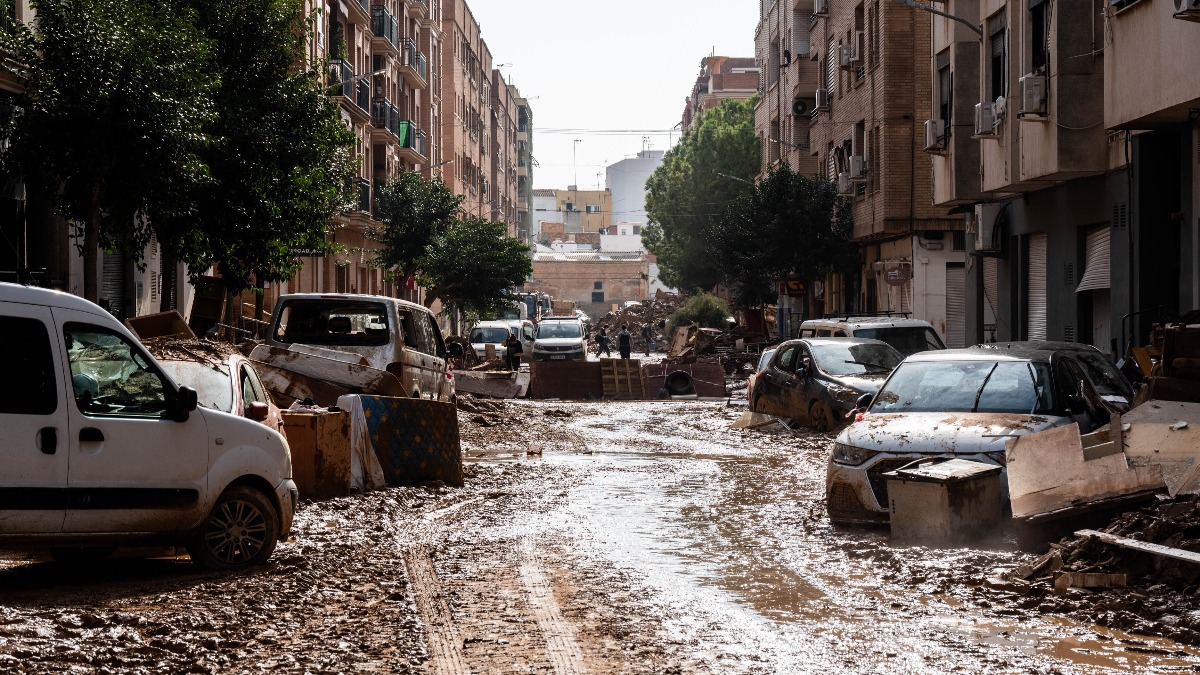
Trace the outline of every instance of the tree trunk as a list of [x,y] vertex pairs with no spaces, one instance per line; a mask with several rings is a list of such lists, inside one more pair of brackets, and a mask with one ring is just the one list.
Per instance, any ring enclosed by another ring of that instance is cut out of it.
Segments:
[[225,316],[223,322],[225,326],[222,333],[226,341],[236,344],[238,340],[236,329],[237,325],[237,318],[240,314],[240,309],[239,296],[231,289],[226,288],[227,293],[225,305]]
[[[100,187],[97,185],[92,188],[88,218],[84,226],[83,257],[84,291],[84,298],[94,303],[98,302],[98,256],[100,205]],[[123,308],[117,308],[119,312]]]

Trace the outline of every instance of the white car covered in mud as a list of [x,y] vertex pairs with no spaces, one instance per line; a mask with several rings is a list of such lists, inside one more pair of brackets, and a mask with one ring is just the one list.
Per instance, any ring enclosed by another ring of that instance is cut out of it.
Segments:
[[901,363],[874,397],[864,415],[838,435],[827,467],[826,500],[832,522],[858,524],[886,523],[889,519],[886,473],[925,457],[957,457],[1004,466],[1007,439],[1078,421],[1083,434],[1108,421],[1110,408],[1091,383],[1088,369],[1078,361],[1079,348],[1063,349],[1050,344],[1025,343],[1002,350],[984,347],[917,353]]

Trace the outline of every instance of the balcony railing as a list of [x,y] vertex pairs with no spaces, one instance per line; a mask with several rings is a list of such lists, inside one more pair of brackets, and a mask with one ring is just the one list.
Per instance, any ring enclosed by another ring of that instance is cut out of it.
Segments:
[[427,150],[428,140],[426,132],[418,128],[415,122],[408,120],[399,122],[399,133],[397,134],[400,146],[414,150],[423,157],[427,157]]
[[358,0],[358,3],[362,8],[364,12],[370,12],[369,0]]
[[387,39],[394,47],[398,47],[399,43],[399,25],[397,19],[382,5],[373,5],[371,9],[372,17],[372,32],[375,37],[381,37]]
[[377,97],[373,99],[371,108],[372,116],[372,124],[377,128],[389,131],[398,138],[400,134],[399,124],[400,124],[398,108],[385,98],[381,97]]
[[356,105],[365,112],[370,110],[371,106],[371,84],[364,79],[357,82]]
[[356,180],[358,195],[358,211],[364,213],[372,213],[371,186],[371,181],[360,178]]
[[329,70],[331,80],[330,85],[330,90],[333,95],[341,96],[349,98],[353,98],[354,94],[354,84],[353,80],[354,76],[353,68],[349,61],[342,59],[331,59]]
[[413,68],[417,73],[422,81],[427,81],[427,62],[426,57],[418,48],[415,42],[411,39],[405,39],[403,48],[404,54],[404,64]]

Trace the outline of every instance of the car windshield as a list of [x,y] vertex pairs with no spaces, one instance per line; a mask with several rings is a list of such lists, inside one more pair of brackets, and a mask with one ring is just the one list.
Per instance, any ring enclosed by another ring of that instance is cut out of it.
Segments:
[[555,322],[544,322],[538,325],[537,338],[577,338],[582,335],[580,324],[573,322],[553,321]]
[[1081,350],[1073,354],[1077,360],[1085,369],[1092,385],[1101,396],[1119,396],[1131,401],[1134,393],[1129,383],[1105,354],[1089,350]]
[[488,343],[495,344],[503,343],[507,339],[509,332],[506,328],[500,327],[477,327],[472,329],[470,336],[470,342],[474,344],[484,344]]
[[963,361],[906,362],[899,365],[874,400],[871,412],[982,412],[1031,414],[1036,412],[1050,413],[1055,409],[1048,364],[1014,361],[962,360]]
[[274,335],[279,342],[337,346],[376,346],[389,344],[387,308],[383,303],[350,301],[338,299],[290,300],[281,308]]
[[191,387],[197,391],[198,404],[207,408],[232,413],[233,400],[232,379],[224,367],[215,367],[209,364],[192,361],[181,361],[165,360],[160,362],[161,366],[178,385]]
[[903,359],[900,353],[886,344],[816,343],[810,345],[817,367],[826,374],[842,376],[872,374],[885,374],[891,372]]
[[858,328],[853,331],[854,337],[880,340],[889,344],[905,356],[929,350],[938,350],[947,348],[932,328],[925,326],[915,326],[901,327],[889,326],[876,328]]

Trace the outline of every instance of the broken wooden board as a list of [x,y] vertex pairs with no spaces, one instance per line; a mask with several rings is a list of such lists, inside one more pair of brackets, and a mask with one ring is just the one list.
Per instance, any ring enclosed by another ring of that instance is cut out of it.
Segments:
[[1091,573],[1069,572],[1058,572],[1054,578],[1054,592],[1060,595],[1064,593],[1070,588],[1125,588],[1127,579],[1126,575],[1117,573]]
[[[1125,453],[1132,467],[1159,466],[1170,496],[1200,492],[1200,403],[1173,401],[1150,400],[1126,413],[1121,419],[1130,426],[1124,434]],[[1188,422],[1185,427],[1179,422]]]
[[1109,533],[1092,530],[1081,530],[1074,533],[1078,536],[1095,538],[1105,543],[1129,549],[1191,563],[1200,564],[1200,553],[1184,550],[1120,536]]
[[1124,453],[1109,454],[1086,460],[1078,425],[1070,424],[1010,440],[1007,445],[1007,471],[1013,519],[1023,519],[1124,496],[1157,491],[1165,488],[1161,469],[1156,466],[1131,466]]

